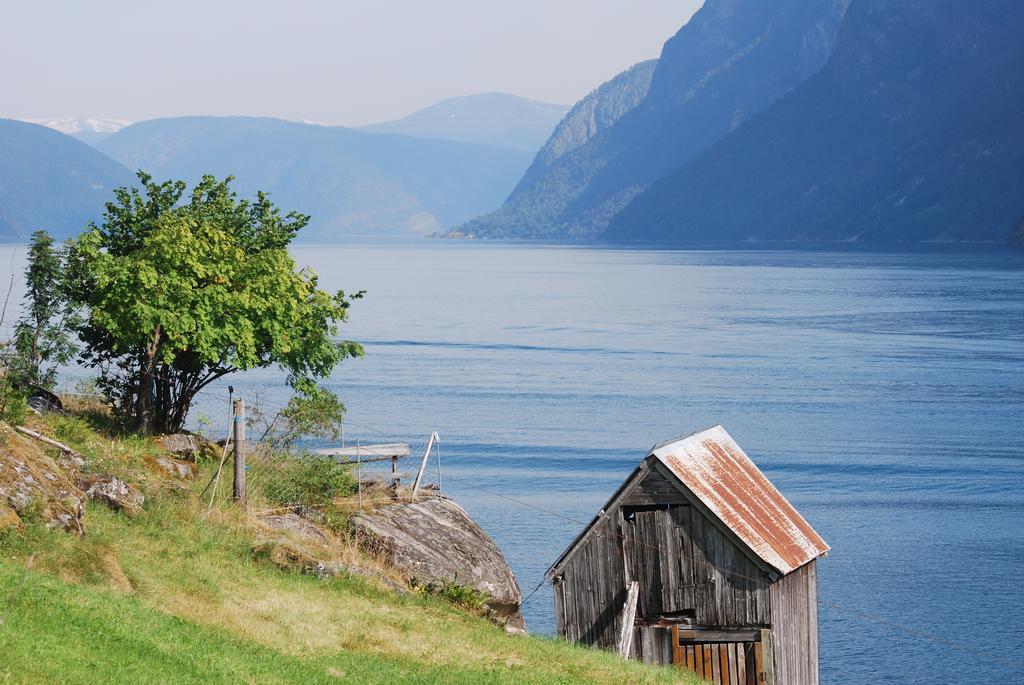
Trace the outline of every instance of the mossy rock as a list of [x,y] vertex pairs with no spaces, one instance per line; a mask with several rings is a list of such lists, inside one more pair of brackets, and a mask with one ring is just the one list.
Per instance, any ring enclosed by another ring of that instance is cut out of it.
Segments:
[[10,513],[6,509],[12,510],[21,522],[37,520],[48,527],[56,527],[80,535],[84,533],[82,521],[86,496],[70,479],[67,473],[48,455],[32,441],[22,436],[5,424],[0,424],[0,518],[5,521],[12,521]]

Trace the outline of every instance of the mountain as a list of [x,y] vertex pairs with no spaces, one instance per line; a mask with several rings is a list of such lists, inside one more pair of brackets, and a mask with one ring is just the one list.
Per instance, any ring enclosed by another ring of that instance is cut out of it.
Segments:
[[421,138],[433,138],[508,147],[534,152],[541,147],[568,109],[568,106],[545,103],[503,93],[487,93],[447,99],[398,120],[362,127],[362,130],[398,134]]
[[650,60],[636,65],[602,85],[576,104],[558,125],[510,196],[498,210],[469,222],[459,229],[464,234],[500,237],[519,235],[543,235],[549,218],[563,212],[570,198],[580,193],[585,186],[586,176],[573,174],[573,165],[559,163],[562,159],[583,147],[596,135],[608,129],[643,100],[648,91],[657,60]]
[[57,117],[36,119],[27,119],[26,121],[51,128],[89,144],[94,145],[105,138],[127,126],[131,123],[123,120],[91,118]]
[[449,141],[424,139],[260,118],[236,117],[186,117],[139,122],[100,142],[99,149],[131,169],[146,169],[158,178],[177,178],[194,182],[204,173],[236,176],[236,189],[245,196],[266,189],[281,208],[311,214],[312,222],[302,235],[303,239],[329,240],[346,235],[395,235],[424,234],[450,227],[501,201],[529,164],[531,156],[527,151]]
[[854,0],[845,17],[830,62],[820,73],[690,163],[659,182],[616,217],[607,235],[612,239],[669,242],[716,239],[904,241],[1004,241],[1024,213],[1024,50],[1019,36],[1024,23],[1024,4],[1017,0]]
[[25,122],[0,119],[0,239],[21,241],[37,229],[46,229],[57,238],[66,238],[83,230],[89,221],[98,218],[114,187],[131,184],[134,179],[128,170],[86,144],[50,128]]
[[[511,211],[463,227],[485,236],[544,237],[593,237],[602,232],[616,212],[657,179],[679,167],[818,71],[826,62],[846,4],[845,0],[709,0],[665,46],[651,77],[648,92],[633,109],[575,149],[561,156],[547,171],[551,182],[532,182],[504,208]],[[535,210],[525,215],[514,206],[521,205]]]

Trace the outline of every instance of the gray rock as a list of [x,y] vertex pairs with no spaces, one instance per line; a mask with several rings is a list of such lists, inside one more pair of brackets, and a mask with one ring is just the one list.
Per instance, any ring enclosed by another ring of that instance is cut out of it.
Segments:
[[382,554],[390,565],[404,575],[410,583],[420,584],[448,580],[472,588],[489,596],[488,606],[497,622],[514,632],[526,629],[520,612],[521,594],[517,581],[498,547],[458,504],[446,498],[432,498],[414,503],[397,503],[356,515],[351,523],[361,546]]
[[158,438],[158,442],[164,450],[180,459],[194,460],[205,455],[214,456],[217,451],[216,446],[203,436],[189,433],[176,433],[162,436]]
[[133,486],[114,476],[108,475],[91,475],[80,478],[77,484],[85,493],[90,500],[101,501],[114,510],[130,516],[140,512],[144,502],[144,495]]
[[322,528],[293,512],[288,512],[281,514],[262,515],[257,517],[261,524],[275,531],[293,534],[300,538],[324,544],[328,542],[329,538]]
[[146,458],[147,464],[155,471],[163,475],[167,475],[177,479],[188,480],[194,479],[198,474],[198,466],[194,463],[175,459],[163,456],[150,456]]
[[11,525],[20,525],[19,521],[37,519],[48,527],[57,527],[78,535],[84,534],[83,522],[85,495],[59,466],[33,442],[12,430],[9,426],[0,424],[0,512],[0,526]]
[[375,580],[391,590],[399,594],[407,594],[406,589],[400,584],[376,570],[362,566],[336,561],[320,561],[315,565],[304,570],[324,580],[339,576],[351,576],[368,578]]
[[56,458],[56,463],[68,476],[73,478],[77,476],[85,464],[84,458],[76,452],[63,452]]

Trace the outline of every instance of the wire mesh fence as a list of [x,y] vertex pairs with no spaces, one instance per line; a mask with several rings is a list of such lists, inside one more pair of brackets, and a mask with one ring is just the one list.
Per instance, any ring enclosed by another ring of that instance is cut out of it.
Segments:
[[[343,502],[345,507],[357,509],[412,499],[414,487],[417,499],[441,492],[443,487],[440,440],[435,432],[412,436],[394,435],[370,426],[345,423],[334,439],[304,435],[294,436],[285,444],[276,442],[273,435],[265,429],[268,417],[284,406],[258,396],[240,420],[244,422],[244,496],[248,511],[255,513],[292,510],[299,513]],[[224,506],[233,501],[235,448],[234,427],[236,415],[233,410],[227,418],[194,426],[216,447],[205,455],[208,463],[200,464],[202,484],[200,495],[209,508]],[[61,397],[76,410],[89,409],[100,412],[106,404],[99,393],[77,388],[62,390]],[[224,401],[223,395],[218,394],[212,399]]]
[[[246,440],[244,447],[244,495],[248,510],[255,513],[290,510],[300,512],[342,504],[346,508],[374,507],[388,502],[403,501],[440,492],[442,487],[439,438],[434,433],[423,438],[387,439],[376,433],[374,441],[357,438],[353,441],[340,439],[326,443],[322,440],[299,440],[286,445],[276,444],[271,440]],[[209,499],[210,507],[226,503],[231,497],[232,489],[227,483],[233,478],[232,468],[236,453],[234,441],[229,438],[223,447],[222,458],[212,478]]]

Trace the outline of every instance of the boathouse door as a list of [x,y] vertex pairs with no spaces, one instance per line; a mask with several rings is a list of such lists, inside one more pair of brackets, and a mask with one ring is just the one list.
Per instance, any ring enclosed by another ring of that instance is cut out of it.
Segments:
[[770,663],[770,651],[761,640],[762,631],[711,631],[691,630],[678,626],[672,626],[673,663],[676,667],[688,670],[716,685],[773,685],[771,664],[764,662],[767,656]]
[[639,582],[639,593],[637,605],[637,619],[659,618],[676,609],[671,598],[671,579],[662,577],[662,569],[667,567],[662,558],[673,556],[671,550],[665,548],[668,541],[666,533],[673,530],[674,524],[671,510],[679,507],[659,506],[623,507],[623,550],[627,568],[627,580]]

